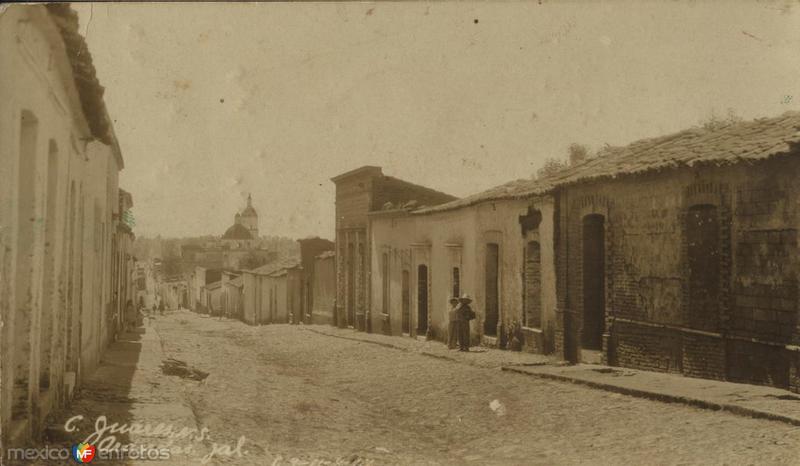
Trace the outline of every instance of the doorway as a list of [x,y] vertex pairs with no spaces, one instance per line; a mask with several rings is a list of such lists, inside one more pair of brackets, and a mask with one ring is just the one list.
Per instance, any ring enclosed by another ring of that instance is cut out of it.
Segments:
[[720,230],[717,209],[714,205],[695,205],[689,209],[686,227],[687,254],[689,273],[688,286],[689,290],[688,302],[689,314],[687,319],[694,327],[714,331],[718,330],[718,323],[721,275],[721,251]]
[[407,335],[410,334],[410,294],[409,271],[405,270],[402,271],[401,286],[402,290],[401,295],[402,302],[401,317],[401,329],[402,333]]
[[418,295],[418,306],[417,335],[426,335],[428,330],[428,286],[429,278],[428,265],[418,265],[418,281],[417,285]]
[[584,217],[583,222],[583,328],[581,342],[583,348],[591,350],[602,350],[602,336],[604,332],[605,318],[605,231],[604,216],[597,214],[592,214]]
[[346,327],[355,327],[355,290],[356,286],[355,281],[355,249],[353,243],[348,243],[347,250],[346,270],[347,276],[346,280],[347,285],[346,308]]
[[485,275],[485,297],[486,295],[485,309],[484,334],[490,336],[496,336],[499,317],[499,245],[496,243],[486,243],[486,250]]

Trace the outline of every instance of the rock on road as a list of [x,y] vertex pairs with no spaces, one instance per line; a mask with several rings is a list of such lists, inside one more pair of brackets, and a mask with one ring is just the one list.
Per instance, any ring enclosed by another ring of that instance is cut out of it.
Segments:
[[225,464],[295,464],[330,461],[382,464],[761,464],[800,464],[800,429],[777,422],[747,418],[674,404],[667,404],[433,358],[371,344],[320,335],[303,326],[279,325],[252,327],[234,320],[220,320],[182,311],[154,321],[165,355],[180,360],[211,374],[201,382],[183,380],[186,395],[199,424],[207,427],[214,441],[233,445],[244,435],[244,457],[216,459]]

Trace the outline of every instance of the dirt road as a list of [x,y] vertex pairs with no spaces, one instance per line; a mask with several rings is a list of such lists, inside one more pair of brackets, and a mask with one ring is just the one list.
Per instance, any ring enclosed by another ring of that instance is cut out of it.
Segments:
[[800,460],[800,429],[774,422],[627,397],[567,384],[534,379],[525,376],[441,360],[379,346],[319,335],[302,326],[279,325],[251,327],[237,321],[222,321],[186,312],[159,318],[155,324],[165,355],[184,361],[210,374],[203,382],[185,381],[185,394],[199,425],[207,426],[214,442],[234,445],[244,436],[243,456],[216,459],[225,464],[300,464],[316,461],[361,461],[377,464],[763,464],[798,464]]

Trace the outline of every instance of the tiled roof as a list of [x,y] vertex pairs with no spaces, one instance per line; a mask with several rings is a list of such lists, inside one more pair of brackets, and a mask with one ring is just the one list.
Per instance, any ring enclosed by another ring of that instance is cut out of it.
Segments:
[[64,42],[67,54],[72,68],[75,84],[79,94],[84,113],[93,136],[106,144],[114,146],[116,155],[121,168],[123,164],[113,126],[109,117],[103,97],[104,91],[97,78],[91,55],[84,37],[78,32],[79,28],[78,16],[68,3],[50,3],[45,6],[49,14],[56,25]]
[[269,275],[281,270],[290,269],[299,266],[300,262],[296,259],[284,259],[269,263],[254,269],[243,271],[246,273],[261,275]]
[[597,179],[644,173],[661,170],[707,164],[722,166],[741,162],[762,160],[780,154],[787,154],[800,148],[800,112],[787,112],[780,116],[730,124],[713,128],[693,128],[669,135],[637,141],[626,146],[606,149],[598,156],[538,180],[526,179],[516,180],[458,200],[437,206],[415,210],[415,215],[452,210],[492,200],[519,199],[546,193],[560,186]]

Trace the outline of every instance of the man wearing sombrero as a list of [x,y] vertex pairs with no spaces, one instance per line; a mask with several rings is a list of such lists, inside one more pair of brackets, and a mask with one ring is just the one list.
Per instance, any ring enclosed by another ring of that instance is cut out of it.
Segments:
[[466,292],[459,300],[460,304],[458,311],[458,335],[459,351],[469,351],[470,341],[470,321],[475,319],[476,315],[470,305],[472,299]]

